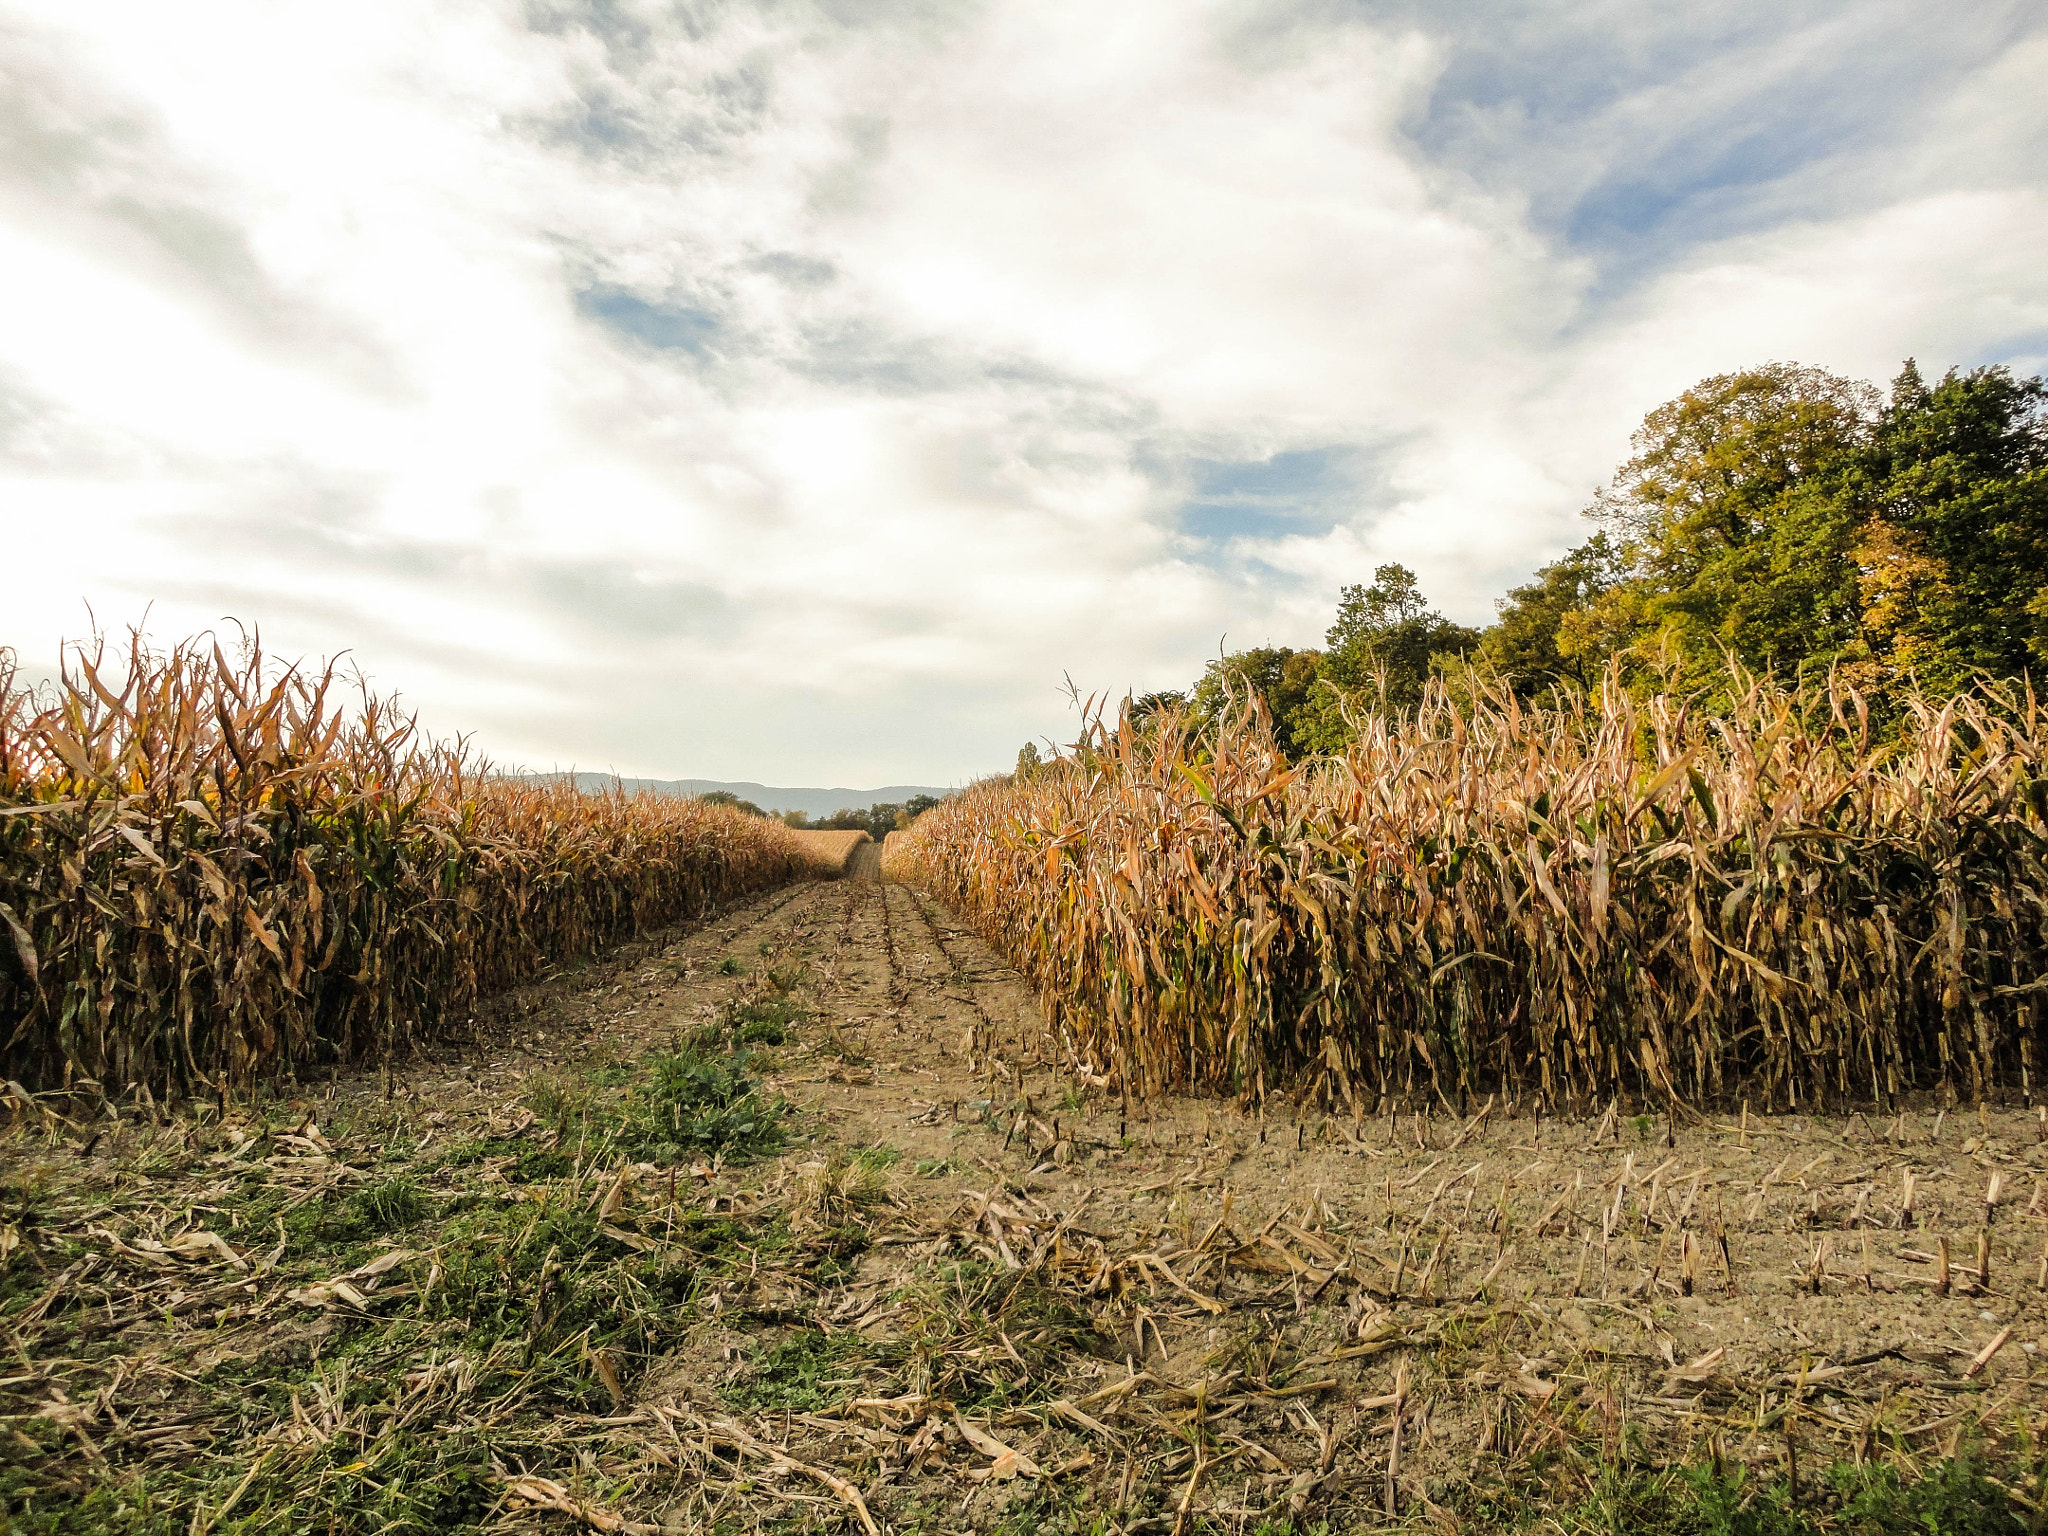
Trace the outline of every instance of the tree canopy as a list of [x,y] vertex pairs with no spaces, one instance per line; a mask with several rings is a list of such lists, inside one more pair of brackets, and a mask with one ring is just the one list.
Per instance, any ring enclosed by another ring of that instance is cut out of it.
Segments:
[[754,803],[726,790],[708,791],[697,797],[704,804],[727,806],[757,817],[767,817],[767,812]]
[[875,841],[881,841],[891,831],[907,828],[923,813],[940,803],[938,797],[920,794],[903,803],[879,802],[864,808],[841,808],[827,817],[812,819],[802,811],[788,813],[783,819],[790,827],[805,830],[866,831]]
[[1628,688],[1673,687],[1710,694],[1728,685],[1728,664],[1784,675],[1831,668],[1879,699],[1906,685],[1951,691],[1980,678],[2013,678],[2048,663],[2048,385],[1997,366],[1950,370],[1931,386],[1909,360],[1888,391],[1816,368],[1778,362],[1707,379],[1646,415],[1626,459],[1584,513],[1598,529],[1498,600],[1496,621],[1482,631],[1452,622],[1430,607],[1412,570],[1382,563],[1370,583],[1343,586],[1321,650],[1266,645],[1219,656],[1192,688],[1188,707],[1198,720],[1214,720],[1234,693],[1263,698],[1289,757],[1342,749],[1362,715],[1412,710],[1432,676],[1479,668],[1534,701],[1599,687],[1612,666]]

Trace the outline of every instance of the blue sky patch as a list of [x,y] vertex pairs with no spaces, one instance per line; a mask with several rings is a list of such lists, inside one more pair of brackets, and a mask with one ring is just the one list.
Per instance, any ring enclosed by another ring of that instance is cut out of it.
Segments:
[[596,286],[579,291],[574,299],[578,313],[629,339],[659,350],[677,350],[701,356],[720,328],[718,319],[708,312],[690,307],[651,304],[623,288]]
[[1537,0],[1511,0],[1497,7],[1395,5],[1445,47],[1443,72],[1406,132],[1422,154],[1526,200],[1532,223],[1571,249],[1597,257],[1612,275],[1640,274],[1685,257],[1698,245],[1885,196],[1885,179],[1858,176],[1857,168],[1915,142],[1962,83],[2032,30],[2024,7],[1998,2],[1973,11],[1907,7],[1894,0],[1790,1],[1775,10],[1716,7],[1573,10]]
[[1352,510],[1357,499],[1356,450],[1346,444],[1277,453],[1263,460],[1225,461],[1194,459],[1184,466],[1191,494],[1177,514],[1181,531],[1196,538],[1219,543],[1238,538],[1271,538],[1327,532]]

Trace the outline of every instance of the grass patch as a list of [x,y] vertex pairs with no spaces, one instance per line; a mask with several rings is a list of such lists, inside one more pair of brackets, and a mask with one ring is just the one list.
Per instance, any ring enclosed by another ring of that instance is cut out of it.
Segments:
[[849,1067],[859,1067],[870,1064],[870,1058],[855,1045],[844,1037],[836,1027],[827,1025],[822,1030],[815,1046],[818,1055],[839,1060]]
[[792,1220],[799,1230],[823,1232],[827,1263],[826,1278],[867,1249],[866,1213],[890,1199],[888,1172],[902,1157],[897,1149],[885,1146],[848,1150],[833,1148],[822,1161],[804,1167],[794,1182],[790,1204]]
[[[1907,1477],[1893,1465],[1837,1463],[1794,1489],[1788,1479],[1724,1466],[1579,1465],[1577,1459],[1518,1469],[1507,1484],[1438,1490],[1441,1504],[1485,1531],[1559,1533],[1563,1536],[2026,1536],[2030,1528],[2007,1495],[1972,1455],[1937,1462],[1919,1477]],[[1568,1498],[1557,1498],[1557,1485],[1566,1483],[1581,1491]]]
[[723,1036],[738,1048],[754,1045],[780,1046],[786,1043],[791,1030],[801,1016],[801,1006],[789,996],[729,1003],[721,1022]]
[[649,1058],[637,1069],[610,1069],[575,1080],[558,1076],[537,1079],[528,1089],[528,1104],[553,1133],[553,1147],[522,1150],[517,1168],[506,1172],[510,1180],[563,1177],[576,1165],[614,1154],[631,1160],[673,1163],[709,1155],[742,1162],[774,1154],[786,1141],[787,1101],[763,1093],[751,1049],[721,1049],[715,1040],[697,1039],[684,1042],[672,1051]]
[[1037,1401],[1056,1395],[1071,1369],[1082,1359],[1119,1359],[1114,1341],[1100,1332],[1092,1318],[1033,1275],[977,1261],[945,1265],[919,1278],[909,1294],[902,1336],[907,1352],[905,1388],[951,1399],[964,1407],[1000,1407]]
[[731,1407],[757,1412],[818,1412],[843,1402],[878,1363],[878,1348],[856,1334],[840,1333],[829,1335],[807,1330],[781,1340],[752,1357],[752,1374],[721,1387],[721,1395]]
[[391,1178],[357,1191],[350,1198],[350,1204],[365,1225],[375,1234],[395,1233],[416,1225],[428,1215],[431,1208],[428,1198],[418,1185],[406,1178]]
[[626,1098],[615,1138],[621,1150],[632,1156],[659,1161],[690,1153],[715,1153],[731,1159],[759,1158],[782,1148],[787,1102],[765,1096],[750,1069],[754,1060],[750,1052],[713,1053],[686,1047],[651,1059],[643,1086]]

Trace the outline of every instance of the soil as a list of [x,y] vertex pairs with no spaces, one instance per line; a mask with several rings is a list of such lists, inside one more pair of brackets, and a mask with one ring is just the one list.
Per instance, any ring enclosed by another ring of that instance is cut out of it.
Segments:
[[[577,1168],[651,1234],[662,1202],[706,1211],[785,1223],[810,1260],[709,1268],[684,1335],[651,1357],[610,1363],[617,1400],[562,1441],[559,1458],[505,1466],[500,1528],[1069,1530],[1279,1530],[1470,1519],[1475,1499],[1540,1464],[1711,1456],[1797,1476],[1838,1459],[1924,1462],[1972,1444],[1995,1452],[2040,1436],[2048,1410],[2048,1117],[2026,1106],[1921,1108],[1893,1116],[1603,1114],[1573,1124],[1487,1106],[1338,1113],[1177,1098],[1127,1105],[1049,1039],[1036,997],[960,918],[881,873],[870,845],[841,880],[789,888],[514,997],[470,1046],[328,1084],[287,1107],[315,1123],[419,1136],[417,1155],[480,1135],[530,1135],[541,1088],[652,1057],[729,1016],[736,1001],[786,996],[802,1011],[767,1066],[767,1088],[792,1104],[793,1145],[768,1161],[688,1160],[637,1177]],[[219,1358],[318,1353],[330,1322],[249,1286],[245,1312],[156,1317],[129,1329],[129,1388],[152,1368],[197,1377]],[[151,1406],[74,1361],[17,1371],[10,1414],[58,1413],[78,1437],[118,1445],[191,1404],[172,1390]],[[72,1181],[111,1180],[136,1151],[51,1131]],[[815,1392],[776,1399],[776,1361],[845,1345]],[[174,1241],[179,1220],[131,1221],[123,1243]],[[329,1130],[331,1164],[361,1169],[362,1153]],[[122,1231],[107,1213],[71,1228]]]

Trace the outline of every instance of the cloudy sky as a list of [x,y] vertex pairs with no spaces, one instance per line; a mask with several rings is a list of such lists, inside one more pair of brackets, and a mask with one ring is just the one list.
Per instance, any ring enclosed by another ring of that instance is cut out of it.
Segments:
[[1483,622],[1496,594],[1582,535],[1577,515],[1647,409],[1706,374],[1776,358],[1887,380],[1899,363],[2048,365],[2048,11],[2028,0],[1628,3],[1117,0],[541,0],[0,4],[0,643],[46,669],[60,639],[140,619],[164,640],[238,619],[294,657],[346,652],[378,683],[504,760],[787,783],[950,782],[1009,763],[1022,739],[1067,728],[1060,681],[1119,692],[1184,684],[1219,644],[1317,643],[1339,586],[1402,559],[1447,612]]

